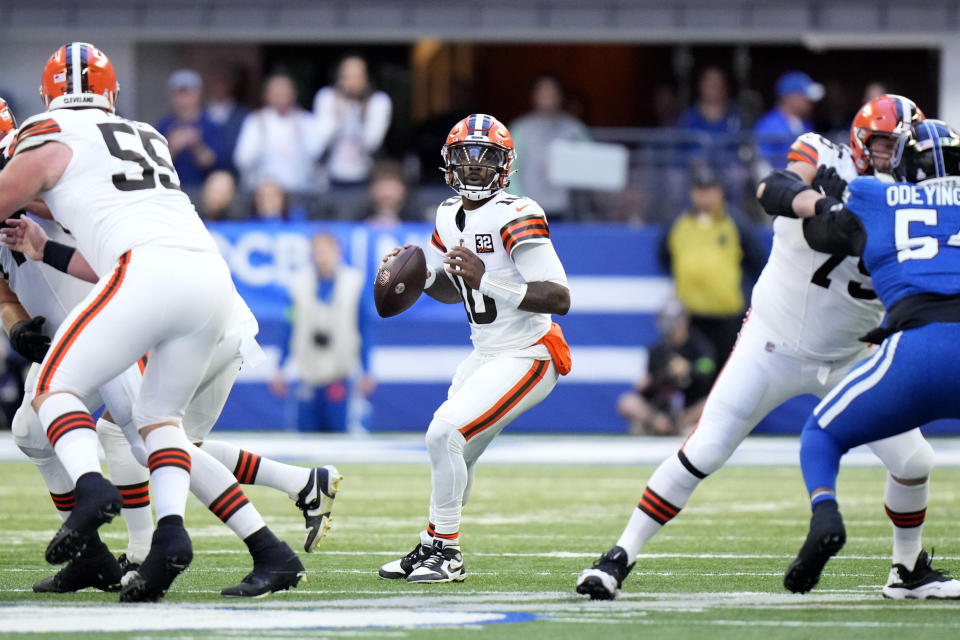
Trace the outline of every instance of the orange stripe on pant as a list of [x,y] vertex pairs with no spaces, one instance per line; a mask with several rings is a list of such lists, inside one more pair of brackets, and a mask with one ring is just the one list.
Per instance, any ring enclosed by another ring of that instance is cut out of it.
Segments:
[[506,393],[494,406],[472,422],[459,430],[467,441],[501,419],[541,381],[548,368],[549,361],[538,359],[517,384]]
[[130,258],[130,250],[120,257],[118,265],[106,286],[92,303],[79,314],[71,325],[56,344],[51,349],[41,371],[35,395],[39,396],[48,392],[51,379],[75,340],[92,319],[101,311],[116,293],[123,281]]

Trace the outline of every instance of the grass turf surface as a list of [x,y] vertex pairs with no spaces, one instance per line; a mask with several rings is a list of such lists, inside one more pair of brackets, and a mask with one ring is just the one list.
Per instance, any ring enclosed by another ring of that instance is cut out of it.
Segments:
[[[44,547],[59,523],[37,472],[28,463],[0,463],[0,621],[33,617],[50,632],[27,637],[62,637],[67,629],[88,630],[96,638],[327,637],[446,638],[455,626],[468,637],[573,637],[741,638],[886,638],[951,636],[960,625],[960,602],[893,602],[879,596],[889,568],[890,525],[882,510],[884,471],[878,468],[844,468],[840,482],[841,505],[848,527],[848,544],[828,566],[819,586],[810,596],[793,596],[782,590],[782,573],[802,542],[809,515],[798,468],[724,468],[700,487],[683,513],[646,547],[617,602],[589,602],[572,592],[576,574],[615,542],[652,469],[645,467],[481,466],[463,524],[463,548],[468,577],[463,584],[419,585],[377,579],[376,570],[383,563],[409,551],[425,523],[430,471],[423,465],[342,465],[345,482],[336,504],[333,531],[314,554],[300,553],[310,577],[299,589],[254,601],[226,601],[218,589],[239,582],[251,566],[244,545],[191,497],[187,517],[196,552],[194,564],[179,578],[161,605],[120,606],[116,595],[91,591],[54,597],[31,593],[31,584],[52,571],[43,560]],[[942,556],[934,565],[946,569],[960,565],[960,545],[954,524],[960,519],[959,468],[936,469],[924,537]],[[295,548],[302,548],[302,516],[286,496],[255,486],[247,492],[274,531]],[[119,554],[126,542],[120,518],[102,530],[105,541]],[[101,621],[125,616],[125,632],[106,632]],[[20,635],[17,626],[0,622],[0,634]],[[512,615],[503,624],[477,624],[503,615]],[[173,619],[182,629],[163,630]],[[386,621],[395,628],[374,627]]]

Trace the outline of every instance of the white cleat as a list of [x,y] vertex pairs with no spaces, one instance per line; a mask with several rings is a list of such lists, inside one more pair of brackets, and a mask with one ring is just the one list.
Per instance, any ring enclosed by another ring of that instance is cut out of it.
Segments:
[[429,556],[414,569],[407,578],[408,583],[437,583],[462,582],[465,578],[465,573],[463,559],[459,546],[449,545],[443,545],[441,541],[436,540]]
[[[311,470],[310,477],[304,489],[299,493],[296,506],[302,510],[305,520],[306,532],[304,542],[304,550],[309,553],[313,551],[330,530],[332,522],[331,514],[335,498],[340,487],[343,477],[332,464],[321,467],[317,467]],[[307,503],[305,498],[314,492],[314,499]]]
[[919,554],[913,570],[909,572],[903,564],[896,564],[891,568],[887,583],[882,590],[883,597],[890,599],[960,599],[960,582],[942,572],[932,568],[932,559],[924,549]]
[[426,530],[420,532],[420,541],[414,549],[405,556],[396,560],[386,563],[380,569],[378,573],[379,577],[383,579],[405,579],[426,559],[431,555],[433,547],[433,539]]

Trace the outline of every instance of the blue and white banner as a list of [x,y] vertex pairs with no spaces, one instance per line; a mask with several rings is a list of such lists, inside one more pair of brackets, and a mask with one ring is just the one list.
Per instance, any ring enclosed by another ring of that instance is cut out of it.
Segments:
[[[363,311],[370,320],[372,337],[371,369],[379,385],[369,400],[364,424],[372,430],[425,430],[435,408],[445,399],[447,387],[457,364],[470,352],[469,329],[462,305],[443,305],[424,295],[411,310],[391,319],[378,318],[372,304],[372,283],[382,255],[408,242],[426,246],[433,227],[427,224],[408,224],[386,230],[352,223],[229,222],[209,225],[228,261],[239,290],[261,323],[260,340],[269,362],[242,373],[219,422],[224,429],[291,429],[296,412],[289,402],[270,394],[266,383],[279,365],[287,330],[288,296],[286,286],[298,269],[312,268],[310,237],[320,230],[334,234],[340,241],[345,261],[364,271],[369,287],[363,298]],[[654,316],[673,288],[656,260],[661,231],[651,228],[634,229],[610,226],[553,224],[551,236],[568,274],[572,292],[572,306],[569,315],[558,319],[572,348],[573,370],[541,405],[523,415],[508,428],[513,432],[625,432],[629,426],[615,411],[616,398],[644,375],[648,347],[658,339]],[[760,432],[798,432],[815,404],[811,396],[787,403],[757,427]]]

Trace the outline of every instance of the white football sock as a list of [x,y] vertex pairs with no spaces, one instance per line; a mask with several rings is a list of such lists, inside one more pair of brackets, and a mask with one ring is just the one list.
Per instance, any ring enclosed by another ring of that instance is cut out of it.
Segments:
[[122,514],[126,524],[128,535],[127,557],[131,562],[141,563],[149,551],[153,530],[153,517],[150,505],[149,483],[150,475],[149,471],[136,461],[131,451],[131,447],[119,426],[102,418],[97,423],[97,433],[104,450],[111,481],[120,492],[123,499]]
[[242,540],[266,525],[254,506],[250,503],[234,477],[227,468],[205,450],[191,445],[190,451],[193,463],[190,484],[190,488],[194,495],[231,529]]
[[922,547],[922,532],[929,492],[929,480],[917,485],[905,485],[896,481],[888,472],[885,491],[885,509],[892,522],[893,534],[893,547],[892,560],[894,564],[900,564],[912,571]]
[[185,512],[185,504],[190,485],[191,458],[189,452],[192,447],[181,428],[175,425],[165,424],[150,431],[144,439],[147,452],[150,471],[150,480],[153,490],[153,497],[157,520],[171,515],[183,517]]
[[[237,481],[242,484],[251,484],[270,487],[287,493],[290,498],[296,500],[300,491],[306,486],[310,478],[310,468],[281,463],[241,449],[235,445],[223,441],[205,440],[200,446],[205,451],[218,460],[223,466],[232,471]],[[308,502],[315,497],[315,490],[305,498]]]
[[689,472],[680,461],[677,455],[672,455],[659,465],[649,480],[639,504],[633,513],[617,544],[627,552],[628,563],[632,563],[644,545],[668,522],[673,519],[685,505],[701,480]]
[[47,487],[54,505],[59,515],[64,521],[69,517],[75,502],[73,482],[55,454],[47,457],[39,458],[27,456],[40,473]]
[[88,473],[101,474],[98,443],[93,419],[80,399],[69,393],[57,393],[47,397],[37,413],[58,458],[74,483],[79,477]]

